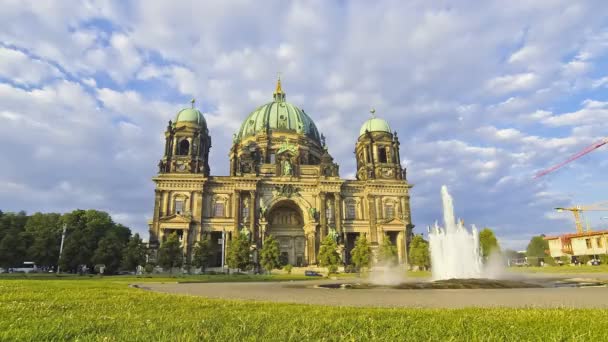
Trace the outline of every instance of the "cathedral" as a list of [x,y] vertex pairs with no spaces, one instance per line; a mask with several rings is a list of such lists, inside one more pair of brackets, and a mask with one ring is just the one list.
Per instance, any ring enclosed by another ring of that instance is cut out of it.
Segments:
[[265,237],[271,234],[279,242],[282,261],[297,266],[315,265],[321,241],[329,235],[337,241],[344,264],[350,264],[350,253],[358,236],[365,233],[375,251],[386,237],[397,247],[399,263],[407,263],[407,250],[413,227],[411,222],[409,189],[413,186],[406,181],[406,171],[401,165],[397,132],[393,132],[387,122],[375,115],[362,124],[358,137],[353,137],[356,166],[356,179],[341,179],[339,173],[339,167],[330,154],[324,138],[307,112],[288,102],[279,78],[271,102],[260,106],[247,116],[234,136],[229,154],[230,172],[228,176],[212,176],[208,160],[211,146],[211,136],[203,114],[194,107],[181,110],[166,128],[164,153],[158,165],[158,175],[153,178],[155,189],[153,218],[149,221],[150,245],[157,248],[169,234],[176,233],[182,243],[186,257],[191,257],[193,245],[200,239],[209,238],[213,252],[211,266],[221,266],[223,233],[229,245],[231,237],[245,233],[250,240],[253,259],[261,248]]

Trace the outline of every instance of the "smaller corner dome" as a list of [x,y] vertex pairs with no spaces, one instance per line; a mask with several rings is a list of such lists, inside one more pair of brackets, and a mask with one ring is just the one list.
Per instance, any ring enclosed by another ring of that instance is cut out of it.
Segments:
[[391,134],[392,134],[392,131],[387,121],[383,119],[375,117],[373,117],[365,122],[361,127],[360,132],[360,136],[364,135],[366,131],[373,132],[385,132]]
[[184,122],[191,122],[203,127],[206,127],[206,122],[204,117],[202,113],[198,109],[194,108],[187,108],[180,110],[177,114],[175,119],[175,123]]

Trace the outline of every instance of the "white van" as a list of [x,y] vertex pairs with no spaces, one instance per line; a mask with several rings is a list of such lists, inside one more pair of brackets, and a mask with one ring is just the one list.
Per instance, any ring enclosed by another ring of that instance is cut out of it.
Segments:
[[20,272],[27,273],[36,272],[37,268],[35,262],[30,261],[26,261],[19,267],[11,268],[10,271],[16,273],[22,273]]

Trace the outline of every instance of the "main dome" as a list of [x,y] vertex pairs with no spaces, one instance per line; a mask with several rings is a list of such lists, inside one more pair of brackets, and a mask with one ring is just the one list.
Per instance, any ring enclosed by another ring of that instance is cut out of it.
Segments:
[[306,135],[321,145],[320,136],[318,130],[312,119],[301,109],[290,103],[285,101],[285,94],[282,90],[280,81],[279,79],[274,95],[274,101],[270,102],[259,107],[249,114],[241,126],[237,138],[240,140],[250,136],[254,136],[259,133],[264,133],[274,131],[290,131]]

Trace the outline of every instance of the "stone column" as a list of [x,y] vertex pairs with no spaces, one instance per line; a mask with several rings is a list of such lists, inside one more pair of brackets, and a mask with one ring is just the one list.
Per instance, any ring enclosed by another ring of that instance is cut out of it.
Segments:
[[334,213],[336,229],[337,233],[343,238],[344,238],[342,230],[342,212],[341,197],[339,193],[335,193],[334,196]]
[[149,232],[154,235],[150,237],[152,241],[154,239],[158,240],[159,231],[158,230],[159,227],[160,209],[162,197],[162,194],[160,190],[156,189],[155,192],[155,200],[153,218],[152,232]]
[[241,194],[239,190],[236,190],[233,197],[233,202],[232,215],[234,224],[233,229],[234,233],[238,235],[239,233],[240,212]]
[[398,262],[401,264],[405,264],[407,261],[407,257],[405,253],[405,242],[404,237],[405,235],[403,231],[398,233],[396,242],[396,246],[398,255]]
[[324,239],[327,234],[327,227],[326,206],[326,194],[324,193],[320,193],[319,197],[320,203],[320,222],[321,234],[320,236],[322,240]]
[[255,242],[255,225],[256,203],[256,198],[255,191],[249,191],[250,200],[249,205],[249,227],[250,233],[253,239],[251,239]]
[[369,224],[370,228],[369,232],[370,240],[371,243],[378,243],[377,235],[376,220],[376,211],[375,198],[372,194],[368,196]]
[[187,230],[183,230],[183,239],[182,243],[183,245],[183,249],[185,253],[189,253],[188,252],[190,246],[189,237],[189,229],[185,229]]
[[306,247],[307,254],[307,258],[309,265],[312,264],[316,264],[316,248],[315,244],[316,240],[316,236],[315,232],[310,232],[306,235],[307,239],[306,241],[307,249]]

